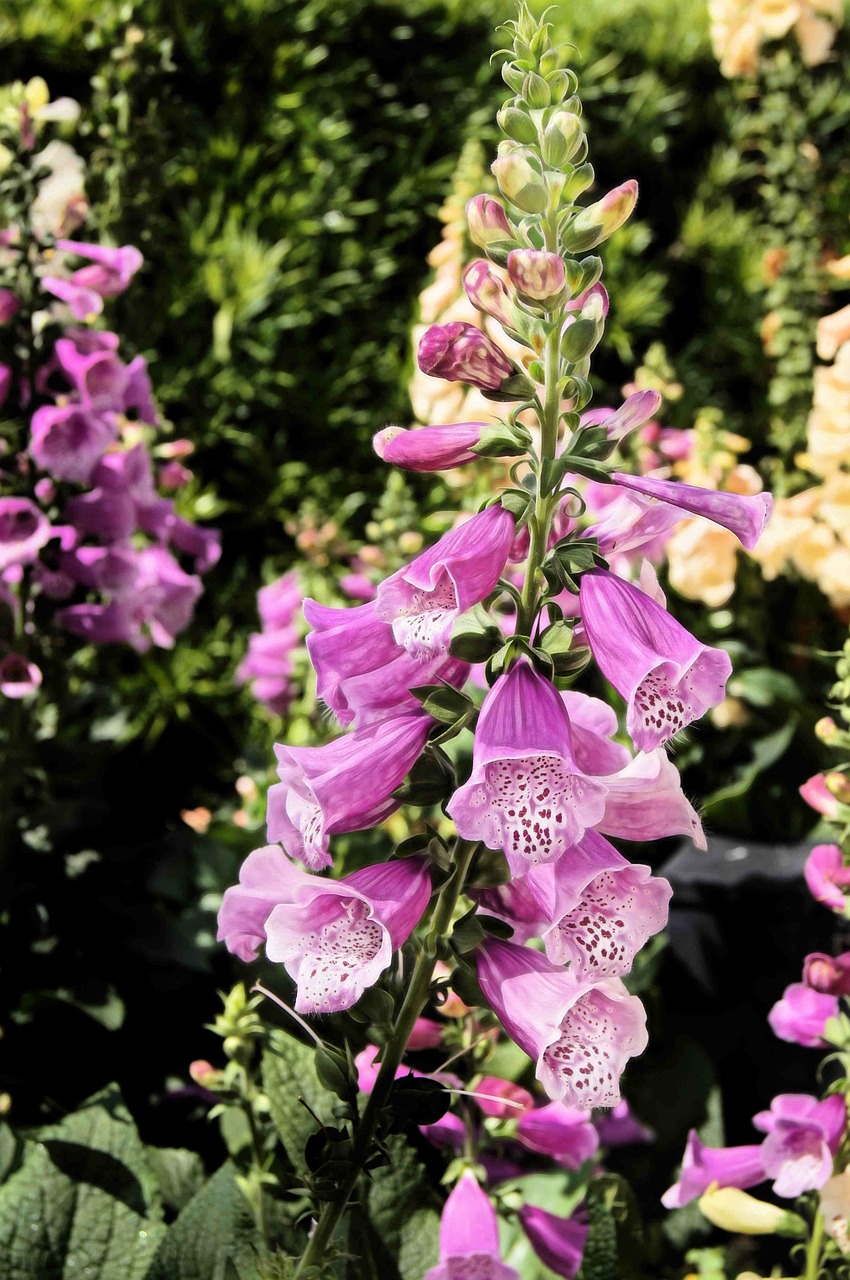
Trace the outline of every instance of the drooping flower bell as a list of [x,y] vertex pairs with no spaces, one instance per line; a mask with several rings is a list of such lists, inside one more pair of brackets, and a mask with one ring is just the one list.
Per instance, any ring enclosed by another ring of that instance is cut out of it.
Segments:
[[252,960],[263,942],[269,959],[283,964],[297,986],[296,1011],[304,1013],[330,1013],[350,1008],[390,964],[395,951],[403,945],[420,919],[432,891],[426,858],[412,858],[374,865],[335,881],[310,874],[292,862],[278,846],[267,846],[250,854],[240,872],[240,884],[225,891],[219,915],[218,938],[243,960]]
[[765,1180],[761,1143],[727,1148],[709,1148],[700,1140],[695,1130],[689,1132],[679,1179],[662,1197],[662,1204],[668,1209],[679,1208],[702,1195],[712,1185],[742,1189],[752,1187]]
[[466,216],[470,239],[479,247],[487,249],[494,245],[515,241],[515,237],[504,208],[498,200],[493,197],[482,194],[470,199],[466,206]]
[[468,781],[454,794],[447,807],[460,835],[504,852],[513,875],[522,875],[535,865],[558,860],[583,837],[584,831],[598,823],[605,811],[605,788],[598,780],[584,776],[575,761],[568,711],[555,688],[523,658],[494,684],[485,701],[475,733],[472,772]]
[[557,298],[564,290],[566,282],[564,260],[557,254],[535,249],[516,249],[508,255],[507,264],[508,272],[512,283],[518,292],[525,297],[536,301],[549,302]]
[[376,616],[391,625],[395,641],[414,657],[423,659],[445,656],[448,651],[453,623],[457,617],[485,599],[494,589],[505,566],[515,532],[514,518],[499,504],[494,504],[452,529],[408,565],[387,578],[378,587],[375,605]]
[[594,1157],[599,1147],[599,1138],[586,1110],[580,1110],[558,1101],[523,1112],[520,1116],[516,1134],[518,1141],[527,1149],[550,1156],[567,1169],[575,1170]]
[[788,985],[780,1000],[775,1003],[768,1015],[768,1022],[776,1036],[785,1041],[812,1048],[827,1048],[827,1043],[824,1037],[825,1024],[829,1019],[837,1016],[840,1010],[837,995],[822,994],[801,983]]
[[483,259],[476,259],[465,268],[463,275],[463,287],[470,301],[477,310],[495,319],[506,328],[512,325],[512,310],[514,299],[503,278],[489,262]]
[[748,551],[755,547],[773,508],[773,500],[770,494],[741,495],[728,492],[710,490],[676,481],[671,481],[642,476],[633,476],[613,471],[611,478],[618,486],[652,499],[667,503],[692,515],[700,516],[731,531]]
[[583,623],[593,655],[604,676],[627,701],[627,728],[638,749],[648,751],[660,746],[723,699],[732,664],[727,652],[703,645],[645,593],[605,570],[594,570],[581,577],[580,600]]
[[804,962],[803,979],[805,985],[811,989],[822,994],[837,996],[850,996],[850,952],[845,952],[835,957],[822,953],[814,953],[807,955]]
[[113,414],[84,411],[77,405],[69,403],[64,405],[45,405],[37,409],[32,419],[29,451],[36,464],[56,479],[85,483],[90,480],[93,470],[117,435],[116,421]]
[[420,340],[418,351],[418,364],[423,373],[449,381],[461,381],[484,391],[499,391],[505,381],[513,376],[516,371],[512,362],[477,325],[456,321],[447,324],[430,326]]
[[850,887],[850,867],[846,866],[841,848],[833,844],[823,844],[814,846],[807,858],[804,869],[804,875],[808,889],[816,901],[838,913],[844,913],[848,899],[846,895]]
[[628,1059],[643,1052],[647,1044],[646,1015],[640,1000],[630,995],[619,979],[607,979],[598,983],[577,981],[564,969],[530,948],[488,938],[476,954],[478,980],[489,1003],[510,1036],[536,1064],[536,1076],[552,1100],[588,1110],[596,1106],[611,1106],[620,1101],[619,1080]]
[[428,716],[416,713],[394,717],[356,730],[319,747],[275,746],[280,782],[268,789],[267,829],[269,840],[281,842],[290,854],[312,869],[332,865],[328,847],[332,835],[374,827],[398,808],[400,801],[393,795],[421,753],[433,722]]
[[526,1204],[520,1208],[518,1216],[527,1237],[534,1251],[549,1269],[566,1280],[573,1280],[581,1266],[589,1229],[588,1224],[559,1216],[534,1205]]
[[390,426],[377,433],[373,439],[373,447],[380,458],[387,463],[417,472],[434,472],[451,469],[477,459],[478,455],[471,449],[480,442],[486,423],[470,422],[447,425],[435,425],[412,429]]
[[841,1144],[846,1122],[846,1108],[842,1095],[832,1095],[821,1101],[806,1094],[784,1094],[774,1098],[768,1111],[757,1114],[753,1119],[754,1126],[767,1135],[762,1146],[762,1157],[766,1175],[773,1180],[773,1190],[777,1195],[787,1198],[796,1198],[805,1192],[822,1187],[832,1175],[834,1158]]
[[33,563],[40,550],[52,537],[51,526],[46,516],[29,498],[1,497],[0,502],[0,572],[12,566]]
[[448,1198],[443,1210],[440,1227],[440,1262],[426,1273],[425,1280],[462,1280],[465,1276],[479,1280],[519,1280],[518,1272],[501,1261],[496,1214],[488,1198],[471,1171],[467,1170],[463,1174]]

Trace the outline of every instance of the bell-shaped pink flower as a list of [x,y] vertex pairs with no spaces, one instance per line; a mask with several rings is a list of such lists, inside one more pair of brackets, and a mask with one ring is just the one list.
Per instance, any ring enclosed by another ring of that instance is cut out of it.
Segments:
[[483,1076],[477,1083],[474,1090],[476,1096],[475,1100],[480,1110],[487,1116],[503,1119],[517,1119],[534,1108],[534,1098],[527,1090],[511,1081],[494,1076]]
[[104,298],[118,295],[127,288],[132,278],[142,265],[144,260],[140,251],[133,246],[113,247],[64,239],[58,239],[55,247],[61,251],[89,259],[91,265],[75,270],[72,280],[79,287],[89,289]]
[[668,881],[652,875],[650,867],[630,863],[596,831],[589,831],[567,857],[561,859],[553,869],[555,904],[548,927],[542,933],[547,955],[556,963],[569,964],[571,973],[581,979],[619,976],[630,972],[636,955],[650,937],[666,926],[672,889]]
[[82,535],[93,536],[104,542],[114,542],[128,540],[135,530],[137,511],[131,496],[127,493],[116,490],[109,490],[96,486],[90,490],[70,497],[65,505],[64,518]]
[[325,607],[308,598],[304,603],[304,615],[312,630],[307,638],[307,649],[317,674],[317,693],[343,726],[361,727],[402,712],[415,710],[421,705],[410,692],[411,687],[443,682],[459,687],[467,678],[470,666],[442,652],[428,660],[415,658],[396,642],[391,625],[380,617],[375,602],[348,608]]
[[645,752],[658,747],[722,700],[732,668],[727,652],[703,645],[645,593],[605,570],[594,570],[581,577],[580,600],[583,623],[594,658],[605,677],[627,701],[627,728],[636,746]]
[[331,865],[328,845],[332,835],[374,827],[398,808],[400,802],[393,795],[421,753],[433,722],[427,715],[409,713],[346,734],[321,747],[275,747],[280,782],[271,787],[268,794],[267,827],[269,840],[281,842],[290,854],[313,869]]
[[700,516],[731,531],[748,551],[755,547],[773,508],[773,500],[770,494],[760,493],[750,496],[705,489],[697,486],[645,476],[634,476],[614,471],[611,477],[618,486],[671,505],[692,515]]
[[540,863],[556,861],[604,816],[605,788],[596,780],[585,776],[576,764],[571,738],[570,720],[565,706],[555,688],[524,659],[497,680],[485,700],[475,733],[472,772],[468,781],[454,795],[446,808],[463,838],[482,841],[490,848],[503,850],[513,875],[521,875]]
[[418,351],[418,364],[423,373],[449,381],[461,381],[482,390],[499,391],[503,382],[514,375],[515,369],[511,361],[482,330],[473,324],[455,321],[447,324],[430,326],[420,340]]
[[565,268],[563,260],[559,254],[538,250],[524,248],[513,250],[508,254],[507,267],[510,279],[517,292],[528,298],[538,301],[546,301],[554,298],[562,292],[565,286]]
[[597,1116],[594,1121],[600,1144],[608,1149],[637,1144],[652,1143],[655,1139],[655,1132],[640,1121],[631,1110],[628,1102],[624,1100],[610,1110]]
[[820,1189],[833,1174],[834,1158],[841,1144],[847,1119],[844,1098],[840,1095],[832,1095],[821,1101],[806,1094],[787,1094],[774,1097],[769,1111],[758,1113],[753,1120],[754,1127],[767,1135],[762,1146],[762,1158],[766,1175],[773,1180],[773,1190],[778,1196],[795,1199],[807,1191]]
[[29,498],[1,497],[0,502],[0,572],[13,566],[33,563],[41,548],[48,542],[52,535],[50,523],[45,515]]
[[526,1204],[520,1208],[518,1215],[526,1235],[536,1254],[552,1272],[569,1280],[573,1280],[580,1268],[589,1230],[588,1225],[571,1219],[560,1217],[534,1205]]
[[76,320],[89,321],[101,313],[104,307],[101,294],[76,282],[74,275],[70,278],[46,275],[40,278],[40,285],[48,293],[67,305]]
[[568,1169],[575,1170],[595,1156],[599,1147],[599,1139],[595,1127],[591,1122],[587,1111],[568,1106],[558,1100],[521,1114],[516,1131],[517,1140],[527,1149],[549,1156]]
[[37,409],[32,419],[29,451],[36,464],[56,479],[88,483],[94,468],[117,435],[115,420],[112,415],[84,411],[78,406],[70,403],[63,405],[46,405]]
[[824,1038],[824,1028],[827,1021],[840,1013],[837,996],[816,992],[800,982],[788,986],[781,999],[775,1003],[768,1015],[768,1022],[776,1036],[785,1041],[812,1048],[827,1048],[827,1043]]
[[820,953],[814,953],[807,955],[804,962],[803,981],[806,986],[819,993],[836,996],[850,996],[850,950],[835,957]]
[[600,778],[606,789],[604,815],[597,825],[600,831],[613,837],[638,841],[656,840],[673,835],[683,835],[692,839],[698,848],[706,849],[707,842],[700,818],[683,792],[680,772],[662,749],[640,753],[620,771]]
[[22,655],[10,651],[0,661],[0,694],[8,699],[19,700],[36,691],[42,683],[42,673],[39,667]]
[[748,1189],[765,1180],[766,1174],[764,1169],[761,1143],[728,1148],[711,1148],[704,1145],[693,1129],[689,1134],[679,1179],[662,1197],[662,1204],[668,1209],[680,1208],[703,1194],[713,1183],[722,1188]]
[[3,287],[0,291],[0,325],[5,325],[17,314],[20,309],[20,302],[16,295],[10,290]]
[[589,1110],[593,1107],[615,1105],[620,1099],[619,1080],[628,1059],[643,1052],[647,1044],[646,1015],[640,1000],[628,994],[620,979],[607,979],[597,983],[576,981],[566,970],[530,948],[489,938],[477,951],[477,974],[483,993],[509,1035],[536,1064],[536,1076],[552,1100]]
[[514,298],[503,278],[489,262],[483,259],[475,259],[467,266],[463,274],[463,287],[470,301],[477,310],[495,319],[505,327],[511,327]]
[[509,222],[504,208],[498,200],[493,197],[483,194],[470,199],[466,206],[466,215],[470,239],[478,246],[486,249],[495,244],[514,240],[514,233]]
[[392,575],[379,585],[375,605],[376,616],[391,625],[394,639],[415,658],[427,659],[447,654],[454,619],[488,597],[496,585],[504,569],[515,533],[515,519],[499,504],[494,504],[452,529],[408,565]]
[[350,1008],[390,964],[395,951],[403,945],[420,919],[432,891],[426,858],[412,858],[371,866],[335,881],[312,875],[293,863],[278,846],[267,846],[250,854],[240,872],[240,884],[225,891],[219,915],[218,938],[244,960],[252,960],[263,941],[269,960],[282,963],[298,987],[295,1009],[303,1013],[330,1013]]
[[435,425],[412,429],[390,426],[377,433],[373,439],[374,451],[386,462],[414,472],[435,472],[450,469],[478,459],[478,455],[471,451],[473,446],[479,443],[485,423],[470,422],[450,425]]
[[829,789],[826,784],[826,776],[822,774],[815,774],[799,787],[799,792],[801,796],[815,811],[828,818],[833,819],[839,817],[840,807],[838,799]]
[[478,1183],[473,1173],[467,1169],[463,1174],[446,1201],[441,1218],[440,1233],[440,1263],[425,1274],[425,1280],[462,1280],[466,1276],[481,1280],[519,1280],[518,1272],[501,1261],[498,1233],[497,1217],[488,1197]]
[[10,366],[0,362],[0,409],[5,404],[12,386],[13,380],[13,372]]
[[850,867],[846,866],[841,848],[833,843],[814,846],[805,862],[804,873],[807,886],[816,901],[839,913],[844,913],[847,902],[846,892],[850,889]]

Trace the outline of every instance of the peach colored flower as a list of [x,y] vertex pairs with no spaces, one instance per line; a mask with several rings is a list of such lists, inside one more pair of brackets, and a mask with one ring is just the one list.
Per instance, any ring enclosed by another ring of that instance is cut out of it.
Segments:
[[670,583],[679,594],[689,599],[699,600],[711,607],[717,607],[727,602],[734,593],[738,543],[735,535],[724,529],[716,527],[707,527],[704,521],[696,519],[682,521],[666,544],[666,551]]
[[825,361],[833,360],[841,346],[850,340],[850,303],[838,311],[827,316],[822,317],[817,326],[817,354],[819,358]]

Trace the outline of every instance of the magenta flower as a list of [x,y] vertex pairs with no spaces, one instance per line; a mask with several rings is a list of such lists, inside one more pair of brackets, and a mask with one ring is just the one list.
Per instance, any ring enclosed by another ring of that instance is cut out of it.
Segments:
[[727,652],[703,645],[645,593],[605,570],[594,570],[581,577],[580,600],[583,623],[594,658],[605,677],[628,702],[627,728],[638,749],[647,751],[659,746],[722,700],[732,665]]
[[40,550],[51,538],[52,532],[49,520],[32,501],[26,498],[2,497],[0,501],[0,572],[13,566],[33,563]]
[[75,319],[88,322],[101,313],[103,306],[102,296],[95,290],[83,286],[76,282],[73,276],[69,278],[46,275],[41,277],[40,284],[44,290],[67,305]]
[[281,842],[290,854],[314,870],[332,863],[328,850],[330,836],[373,827],[398,808],[400,801],[392,796],[422,752],[432,723],[428,716],[409,713],[346,734],[321,747],[275,747],[280,782],[271,787],[268,794],[267,828],[269,840]]
[[115,247],[58,239],[55,247],[61,251],[89,259],[91,265],[80,268],[73,273],[72,280],[76,286],[93,291],[102,298],[115,296],[123,292],[145,260],[139,250],[132,246]]
[[695,1130],[690,1130],[679,1179],[662,1197],[662,1204],[668,1209],[679,1208],[702,1195],[713,1183],[722,1188],[747,1189],[763,1181],[766,1176],[763,1161],[761,1144],[724,1148],[712,1148],[704,1146]]
[[623,1100],[609,1111],[598,1116],[594,1122],[601,1145],[608,1148],[616,1148],[629,1145],[650,1143],[655,1140],[655,1133],[634,1115],[627,1101]]
[[394,639],[415,658],[431,658],[447,654],[454,619],[488,597],[496,585],[507,561],[515,531],[514,517],[496,503],[452,529],[404,568],[396,572],[378,586],[375,611],[379,618],[391,625]]
[[413,711],[421,705],[410,692],[411,687],[443,682],[459,687],[464,683],[470,666],[441,652],[427,661],[413,657],[394,639],[392,626],[380,617],[375,603],[345,608],[325,607],[308,598],[304,603],[304,616],[313,629],[307,638],[307,649],[317,676],[317,692],[342,725],[360,728],[403,711]]
[[302,602],[302,594],[297,571],[292,571],[258,592],[258,607],[263,630],[249,636],[248,651],[237,670],[236,679],[242,683],[251,682],[253,696],[274,714],[286,715],[290,707],[296,690],[294,679],[293,655],[300,643],[299,630],[292,624]]
[[478,444],[486,424],[472,422],[444,426],[438,425],[412,429],[390,426],[377,433],[373,439],[374,450],[384,462],[417,472],[434,472],[450,469],[478,459],[478,455],[472,452],[472,446]]
[[4,405],[7,399],[13,383],[13,373],[11,367],[3,363],[0,363],[0,408]]
[[834,819],[838,817],[840,810],[839,802],[826,785],[826,777],[822,774],[816,774],[799,787],[800,796],[816,811],[827,818]]
[[520,1116],[516,1134],[517,1140],[528,1149],[549,1156],[568,1169],[575,1170],[595,1156],[599,1146],[599,1140],[595,1127],[590,1121],[587,1110],[580,1110],[558,1101],[553,1101],[544,1106],[527,1111]]
[[0,325],[4,325],[10,321],[18,312],[20,308],[20,301],[12,291],[3,287],[0,291]]
[[839,1004],[837,996],[822,994],[800,983],[788,985],[780,1000],[773,1006],[768,1015],[768,1022],[777,1037],[785,1041],[813,1048],[827,1048],[827,1043],[824,1037],[824,1028],[827,1021],[839,1014]]
[[787,1094],[774,1097],[769,1111],[758,1113],[753,1120],[754,1127],[767,1134],[762,1146],[762,1158],[766,1175],[772,1179],[774,1193],[785,1198],[795,1198],[807,1191],[821,1188],[832,1175],[834,1158],[841,1144],[846,1120],[846,1107],[841,1095],[832,1095],[822,1101],[805,1094]]
[[394,953],[405,942],[420,919],[432,891],[426,859],[414,858],[371,866],[335,881],[312,875],[295,865],[278,846],[268,846],[250,853],[240,872],[240,883],[225,892],[219,914],[218,939],[243,960],[250,961],[264,941],[269,960],[282,963],[298,987],[295,1009],[303,1013],[329,1013],[350,1008],[390,964]]
[[745,496],[727,492],[714,491],[678,482],[613,472],[611,478],[618,485],[651,499],[659,500],[694,515],[703,517],[731,531],[748,551],[755,547],[773,508],[773,498],[767,493]]
[[493,1076],[483,1076],[475,1085],[476,1102],[482,1112],[488,1116],[503,1119],[516,1119],[534,1108],[534,1099],[527,1090],[511,1081]]
[[850,952],[846,952],[834,957],[821,953],[814,953],[806,956],[804,963],[803,980],[806,986],[822,994],[837,996],[850,996]]
[[46,405],[36,410],[31,423],[31,437],[29,451],[37,465],[57,479],[85,483],[90,480],[94,468],[118,433],[113,415],[83,411],[79,406],[70,403],[63,405]]
[[604,815],[597,825],[606,835],[637,841],[649,841],[673,835],[689,836],[700,850],[708,846],[700,818],[682,790],[681,774],[661,748],[638,754],[629,764],[617,773],[606,775],[601,779],[606,789]]
[[467,1169],[463,1174],[448,1198],[443,1209],[440,1228],[440,1263],[426,1272],[425,1280],[462,1280],[467,1277],[477,1280],[519,1280],[518,1273],[501,1261],[496,1214],[487,1195],[479,1185],[473,1173]]
[[619,979],[607,979],[597,983],[576,981],[567,971],[532,949],[489,938],[477,951],[477,972],[482,991],[511,1038],[536,1062],[536,1076],[551,1099],[589,1110],[595,1106],[613,1106],[620,1100],[619,1079],[628,1059],[643,1052],[648,1040],[642,1003],[628,993]]
[[9,699],[18,700],[36,691],[42,683],[42,673],[38,666],[17,653],[9,652],[0,661],[0,694]]
[[468,781],[454,795],[446,808],[462,837],[482,841],[490,848],[503,850],[513,875],[521,875],[540,863],[556,861],[602,819],[605,807],[605,788],[597,780],[584,776],[575,761],[568,712],[556,689],[524,659],[497,680],[485,701],[475,733],[472,772]]
[[457,321],[446,324],[430,326],[420,340],[418,351],[418,364],[423,373],[450,381],[462,381],[482,390],[499,391],[504,381],[515,374],[514,365],[487,335],[475,325]]
[[545,301],[552,299],[561,293],[565,286],[565,269],[563,260],[558,254],[532,249],[515,249],[508,254],[507,267],[511,282],[519,293],[532,300]]
[[547,955],[554,963],[569,964],[571,973],[580,979],[614,977],[630,972],[636,955],[650,937],[666,926],[672,889],[666,880],[653,876],[649,866],[632,865],[597,832],[591,831],[553,870],[556,903],[551,923],[542,933]]
[[487,260],[477,258],[467,266],[463,274],[463,287],[470,301],[477,310],[495,319],[505,327],[512,327],[512,310],[514,299],[503,278]]
[[412,1052],[425,1049],[442,1047],[444,1026],[424,1016],[417,1018],[409,1037],[407,1048]]
[[805,862],[804,873],[807,886],[816,901],[838,913],[844,914],[847,901],[845,893],[850,887],[850,867],[845,866],[842,850],[836,845],[825,844],[813,847]]
[[586,411],[581,417],[581,425],[600,425],[604,427],[609,437],[615,439],[620,439],[638,427],[642,426],[654,417],[660,407],[662,399],[659,393],[652,389],[631,393],[616,410],[601,408]]
[[528,1239],[538,1257],[557,1275],[573,1280],[580,1269],[589,1228],[586,1224],[558,1216],[533,1205],[527,1204],[520,1208],[518,1216]]

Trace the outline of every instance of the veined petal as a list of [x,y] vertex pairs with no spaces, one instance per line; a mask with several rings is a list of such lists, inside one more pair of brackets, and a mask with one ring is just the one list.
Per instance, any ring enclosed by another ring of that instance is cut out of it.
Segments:
[[747,496],[727,492],[710,490],[684,483],[614,472],[611,477],[619,486],[662,501],[694,515],[701,516],[731,531],[747,550],[753,550],[772,512],[773,502],[771,495],[764,493]]

